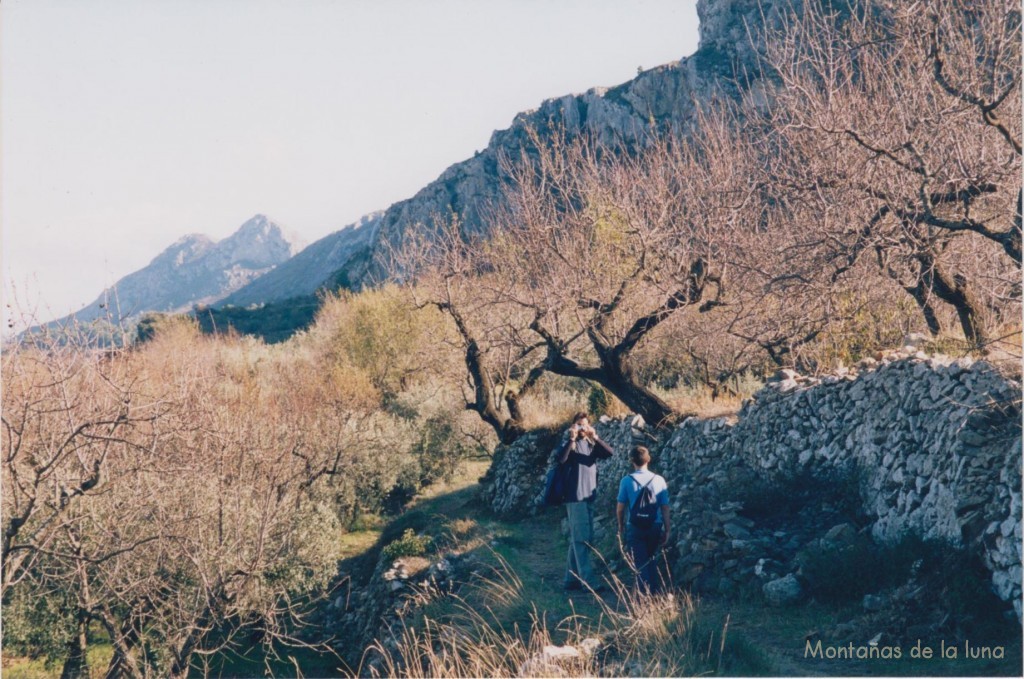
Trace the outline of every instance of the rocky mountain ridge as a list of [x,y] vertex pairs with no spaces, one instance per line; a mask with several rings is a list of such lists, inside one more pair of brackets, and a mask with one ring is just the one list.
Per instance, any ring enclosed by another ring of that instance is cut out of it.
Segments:
[[507,129],[494,132],[487,147],[473,157],[453,165],[413,197],[390,206],[382,215],[369,245],[371,264],[361,280],[379,280],[387,275],[375,256],[402,242],[409,231],[431,228],[438,216],[458,215],[465,232],[479,232],[486,229],[485,216],[488,206],[500,200],[502,186],[508,179],[501,167],[502,156],[516,158],[523,148],[531,147],[530,130],[536,130],[542,141],[560,127],[569,137],[584,134],[600,142],[634,144],[653,128],[686,131],[694,124],[694,115],[700,106],[716,98],[735,98],[748,87],[760,87],[757,38],[761,26],[778,24],[783,11],[799,3],[778,0],[698,0],[697,9],[700,22],[700,42],[697,52],[679,61],[643,71],[636,78],[612,88],[593,88],[582,94],[572,94],[544,101],[538,108],[518,114]]
[[301,296],[312,295],[329,281],[333,275],[366,248],[383,212],[376,212],[362,217],[357,221],[314,242],[291,258],[222,299],[217,306],[235,305],[240,306],[276,302]]
[[114,323],[131,320],[146,312],[181,312],[198,305],[208,305],[216,302],[288,260],[300,250],[301,241],[264,215],[257,214],[243,224],[231,235],[219,241],[214,241],[205,235],[193,233],[182,237],[159,254],[146,266],[122,278],[79,311],[51,323],[47,327],[62,326],[73,320],[83,324],[104,318]]
[[501,198],[503,184],[509,179],[502,169],[502,157],[514,157],[532,144],[531,131],[536,131],[542,143],[560,128],[570,137],[584,134],[602,142],[637,143],[652,127],[685,131],[693,125],[695,112],[703,103],[719,97],[734,98],[748,87],[759,87],[756,38],[758,27],[780,21],[780,8],[795,4],[781,0],[699,0],[700,42],[697,52],[676,62],[643,71],[627,83],[546,100],[539,107],[516,115],[508,129],[494,131],[487,147],[468,159],[451,165],[439,177],[411,197],[320,239],[292,257],[278,257],[286,250],[281,244],[271,247],[275,254],[263,259],[256,248],[248,254],[243,231],[257,229],[254,220],[269,221],[260,214],[233,236],[217,244],[200,235],[188,235],[163,252],[147,267],[122,279],[75,316],[80,322],[102,318],[119,307],[118,317],[129,317],[145,311],[182,311],[196,304],[220,306],[251,306],[311,296],[321,289],[360,288],[389,277],[379,256],[400,244],[412,232],[433,227],[434,220],[456,214],[466,232],[486,231],[485,212]]
[[517,114],[508,128],[493,133],[487,147],[466,160],[455,163],[415,195],[361,220],[313,244],[290,263],[224,300],[226,304],[246,305],[276,301],[326,288],[345,287],[357,288],[388,278],[379,255],[402,243],[408,233],[431,228],[436,219],[456,214],[466,232],[484,232],[487,207],[500,200],[502,186],[507,180],[500,160],[505,156],[513,158],[531,145],[530,130],[535,130],[543,141],[559,127],[569,136],[586,134],[602,142],[636,143],[653,127],[686,131],[693,123],[698,106],[717,97],[735,98],[747,87],[760,87],[756,38],[758,27],[779,22],[782,9],[798,4],[781,0],[699,0],[700,42],[697,52],[679,61],[643,71],[626,83],[610,88],[597,88],[544,101],[538,108]]

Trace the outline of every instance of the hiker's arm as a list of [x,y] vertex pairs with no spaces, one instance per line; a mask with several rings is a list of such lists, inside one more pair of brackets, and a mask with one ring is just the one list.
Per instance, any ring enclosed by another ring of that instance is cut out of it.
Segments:
[[616,509],[616,515],[618,526],[618,534],[621,535],[624,531],[624,520],[626,504],[622,502],[617,502]]
[[667,544],[669,535],[671,528],[670,513],[670,509],[668,505],[662,505],[660,509],[661,509],[664,530],[661,539],[661,546]]
[[613,450],[602,440],[595,433],[594,442],[594,454],[597,459],[607,459],[613,457]]
[[575,439],[569,438],[565,443],[559,455],[558,463],[561,464],[565,463],[568,459],[570,453],[574,447]]

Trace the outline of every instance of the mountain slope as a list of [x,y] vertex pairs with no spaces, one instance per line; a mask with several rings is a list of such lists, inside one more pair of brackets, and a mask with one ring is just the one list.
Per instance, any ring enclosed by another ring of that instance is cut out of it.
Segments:
[[48,325],[64,324],[73,318],[79,322],[108,318],[114,323],[134,318],[147,311],[173,312],[186,310],[197,304],[209,304],[215,302],[289,259],[298,249],[297,239],[286,234],[282,228],[261,213],[248,220],[231,236],[216,242],[201,234],[190,234],[180,239],[154,258],[147,266],[124,277],[99,295],[96,300],[77,312]]
[[570,136],[585,134],[604,142],[621,141],[629,145],[644,136],[652,125],[684,131],[692,127],[696,108],[715,97],[734,98],[746,87],[757,87],[757,51],[748,38],[760,26],[779,21],[779,7],[793,8],[800,0],[699,0],[700,44],[697,52],[678,61],[642,72],[636,78],[612,88],[593,88],[584,93],[546,100],[539,108],[517,114],[509,128],[494,132],[486,148],[466,160],[454,164],[410,198],[317,241],[293,259],[222,300],[218,306],[270,303],[311,295],[319,288],[357,288],[388,278],[379,256],[403,241],[404,233],[429,228],[438,215],[457,214],[466,232],[480,232],[486,228],[484,212],[500,198],[504,177],[499,162],[503,155],[516,158],[522,148],[531,146],[529,130],[536,130],[542,143],[560,126]]
[[794,0],[699,0],[697,8],[700,21],[700,45],[697,52],[676,62],[642,72],[632,80],[612,88],[594,88],[582,94],[547,100],[537,109],[518,114],[508,129],[495,131],[487,147],[469,159],[450,166],[441,176],[410,199],[396,203],[385,211],[370,244],[370,258],[376,262],[365,268],[360,280],[352,281],[355,286],[387,276],[376,256],[403,240],[403,235],[411,230],[429,229],[437,215],[458,214],[466,233],[485,230],[484,214],[489,205],[499,200],[505,178],[499,163],[504,154],[515,159],[523,148],[532,147],[529,130],[536,130],[543,144],[557,127],[564,129],[568,137],[584,134],[603,142],[622,141],[628,146],[642,138],[652,126],[685,131],[692,127],[697,107],[717,97],[736,98],[742,89],[758,85],[757,50],[749,41],[752,29],[779,21],[779,8],[795,6]]
[[239,306],[275,302],[302,296],[312,295],[330,278],[333,273],[345,265],[355,255],[367,246],[382,214],[378,212],[363,217],[356,222],[313,243],[291,258],[219,301],[218,306],[234,305]]

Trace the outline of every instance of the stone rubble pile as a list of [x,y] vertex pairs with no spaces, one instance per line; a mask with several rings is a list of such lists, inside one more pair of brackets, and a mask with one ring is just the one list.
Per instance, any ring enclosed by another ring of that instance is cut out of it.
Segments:
[[[599,423],[597,429],[618,454],[601,464],[598,512],[602,525],[612,525],[618,479],[630,470],[626,453],[631,446],[644,441],[656,458],[652,467],[667,478],[673,498],[676,584],[695,583],[725,592],[756,577],[768,584],[791,576],[797,551],[842,524],[862,525],[878,543],[893,544],[909,534],[941,541],[979,553],[992,575],[992,589],[1003,601],[1010,601],[1021,618],[1021,468],[1020,383],[982,361],[927,355],[910,344],[897,352],[868,359],[824,377],[805,377],[785,369],[743,405],[736,418],[688,419],[656,441],[637,418]],[[552,452],[526,437],[499,452],[482,492],[496,513],[517,516],[535,512]],[[805,477],[824,489],[851,483],[859,502],[854,517],[824,498],[816,498],[795,526],[754,525],[739,498],[757,501],[751,491],[770,481]],[[780,584],[770,590],[794,591]],[[840,530],[858,532],[855,525]]]
[[[402,632],[402,621],[409,618],[415,608],[454,590],[468,579],[480,566],[474,554],[449,552],[441,556],[429,558],[410,556],[389,560],[381,556],[367,585],[352,594],[350,602],[343,593],[330,604],[330,609],[337,614],[337,619],[328,625],[345,633],[338,636],[345,639],[358,639],[360,648],[366,648],[376,641],[389,652],[396,651]],[[382,666],[379,658],[370,658],[370,664],[380,670]]]

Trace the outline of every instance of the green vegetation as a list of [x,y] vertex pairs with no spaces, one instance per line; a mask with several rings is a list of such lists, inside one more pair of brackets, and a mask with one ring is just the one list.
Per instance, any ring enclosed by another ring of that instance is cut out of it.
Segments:
[[384,559],[390,561],[407,556],[422,556],[426,553],[431,541],[429,537],[420,535],[416,535],[413,529],[409,528],[404,531],[401,537],[391,542],[383,548],[381,553]]
[[[189,314],[197,320],[202,331],[209,334],[228,334],[233,332],[258,337],[271,344],[282,342],[310,326],[321,306],[321,300],[315,296],[311,295],[275,302],[270,302],[252,308],[231,306],[219,307],[198,307]],[[140,328],[140,340],[144,331]]]

